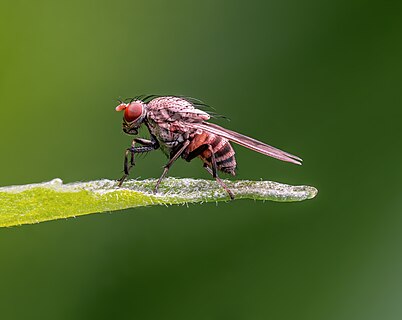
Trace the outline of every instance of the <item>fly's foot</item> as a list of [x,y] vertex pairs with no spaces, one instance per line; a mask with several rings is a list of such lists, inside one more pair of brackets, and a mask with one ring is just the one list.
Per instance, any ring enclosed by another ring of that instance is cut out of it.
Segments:
[[126,180],[127,176],[128,175],[125,175],[116,181],[119,183],[116,185],[120,188],[125,180]]
[[235,198],[235,197],[232,191],[228,189],[225,189],[225,190],[228,194],[230,198],[230,200],[234,200]]

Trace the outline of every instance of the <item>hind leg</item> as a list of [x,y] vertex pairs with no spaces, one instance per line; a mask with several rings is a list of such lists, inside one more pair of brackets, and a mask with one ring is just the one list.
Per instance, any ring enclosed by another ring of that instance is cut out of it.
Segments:
[[208,145],[208,149],[211,151],[211,164],[212,170],[205,162],[204,164],[204,168],[214,177],[216,181],[228,194],[232,201],[235,198],[233,193],[224,183],[218,176],[217,171],[217,165],[215,155],[212,151],[212,149],[211,145]]
[[215,155],[213,152],[212,146],[208,144],[203,144],[196,149],[194,150],[184,157],[185,160],[189,162],[190,161],[196,157],[201,156],[204,151],[209,150],[211,154],[211,165],[212,169],[207,165],[209,164],[204,163],[204,167],[215,179],[218,184],[227,192],[229,196],[232,200],[234,199],[234,195],[231,191],[218,176],[217,171],[218,171],[217,166]]
[[213,176],[218,184],[227,192],[231,200],[234,200],[235,198],[234,194],[233,193],[224,183],[217,175],[215,177],[213,174],[213,172],[211,168],[209,168],[207,164],[204,164],[204,168]]

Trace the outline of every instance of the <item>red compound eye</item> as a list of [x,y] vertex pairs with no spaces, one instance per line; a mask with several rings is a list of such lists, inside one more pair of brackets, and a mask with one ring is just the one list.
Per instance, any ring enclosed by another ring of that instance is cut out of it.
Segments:
[[126,104],[123,103],[116,107],[116,111],[120,111],[124,110],[124,117],[127,122],[131,122],[136,120],[137,119],[141,116],[143,111],[143,107],[141,103],[137,102],[133,102],[129,104]]

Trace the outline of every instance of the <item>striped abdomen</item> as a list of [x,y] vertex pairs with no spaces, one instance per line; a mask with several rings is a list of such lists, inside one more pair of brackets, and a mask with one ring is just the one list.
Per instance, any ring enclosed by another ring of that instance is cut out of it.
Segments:
[[235,175],[236,163],[235,157],[235,153],[229,141],[223,137],[206,132],[202,132],[201,134],[196,134],[192,139],[183,156],[183,158],[189,161],[196,156],[200,157],[204,163],[208,164],[208,166],[212,167],[211,158],[211,151],[213,152],[217,166],[217,169],[223,172]]

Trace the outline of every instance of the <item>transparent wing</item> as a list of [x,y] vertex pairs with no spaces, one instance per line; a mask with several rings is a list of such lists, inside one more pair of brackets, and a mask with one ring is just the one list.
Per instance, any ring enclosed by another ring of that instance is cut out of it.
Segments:
[[194,128],[198,128],[203,130],[223,137],[229,140],[252,150],[274,158],[284,161],[289,162],[300,165],[302,164],[302,159],[296,156],[271,146],[252,138],[230,130],[224,128],[212,123],[203,122],[203,123],[192,124]]

